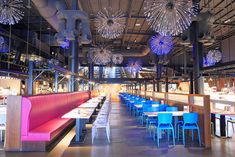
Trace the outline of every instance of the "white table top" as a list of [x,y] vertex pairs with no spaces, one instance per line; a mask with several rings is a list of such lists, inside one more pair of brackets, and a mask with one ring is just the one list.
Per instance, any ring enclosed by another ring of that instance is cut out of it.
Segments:
[[151,117],[157,117],[159,113],[172,113],[173,116],[183,116],[184,113],[190,113],[187,111],[175,111],[171,112],[144,112],[145,115]]
[[83,119],[89,119],[92,115],[95,109],[96,108],[76,108],[72,110],[62,116],[62,118],[71,118],[78,119],[76,118]]
[[6,109],[7,111],[6,105],[0,105],[0,113],[2,114],[6,114]]
[[87,102],[82,104],[77,108],[96,108],[99,104],[100,103],[94,102]]
[[[143,105],[139,104],[135,104],[137,105],[133,105],[137,108],[138,108],[138,109],[143,107]],[[152,107],[159,107],[159,105],[157,104],[152,104]]]

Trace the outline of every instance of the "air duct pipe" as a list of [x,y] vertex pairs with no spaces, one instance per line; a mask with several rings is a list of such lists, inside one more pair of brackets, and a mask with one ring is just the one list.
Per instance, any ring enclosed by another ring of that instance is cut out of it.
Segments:
[[71,41],[75,40],[75,38],[79,33],[80,32],[79,28],[79,24],[81,23],[82,35],[82,37],[80,41],[83,44],[87,44],[91,42],[91,36],[89,19],[88,15],[85,12],[77,10],[59,10],[58,14],[57,15],[57,19],[58,17],[59,21],[64,20],[66,21],[65,32],[64,30],[64,35],[67,40]]
[[56,16],[58,9],[66,9],[66,3],[65,5],[64,0],[32,0],[32,1],[37,8],[37,9],[42,17],[46,19],[49,24],[57,31],[59,30],[59,28],[58,21]]
[[[193,19],[193,21],[197,21],[199,26],[199,31],[198,35],[199,41],[205,44],[208,43],[208,44],[214,42],[214,37],[213,35],[212,28],[214,21],[214,17],[212,13],[208,11],[209,12],[201,13]],[[181,34],[182,43],[180,44],[185,45],[191,45],[189,44],[193,41],[192,40],[190,37],[189,28],[188,30],[184,31],[182,35]]]
[[90,28],[89,17],[85,12],[77,10],[64,10],[66,9],[66,5],[64,1],[65,0],[32,0],[34,4],[37,8],[41,16],[45,18],[50,25],[59,33],[55,35],[56,39],[56,40],[60,42],[65,42],[62,40],[66,37],[67,39],[74,40],[76,35],[78,35],[79,30],[76,30],[77,27],[77,23],[81,22],[82,28],[82,37],[80,41],[80,43],[85,44],[87,44],[91,42],[91,35]]

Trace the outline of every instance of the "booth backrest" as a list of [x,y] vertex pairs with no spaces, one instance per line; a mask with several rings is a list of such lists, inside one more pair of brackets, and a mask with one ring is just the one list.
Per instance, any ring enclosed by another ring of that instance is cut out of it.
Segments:
[[33,129],[52,119],[57,118],[86,101],[90,98],[90,92],[75,92],[73,93],[52,94],[46,95],[42,95],[26,97],[22,97],[22,120],[21,118],[22,123],[21,134],[25,136],[27,136],[28,132]]

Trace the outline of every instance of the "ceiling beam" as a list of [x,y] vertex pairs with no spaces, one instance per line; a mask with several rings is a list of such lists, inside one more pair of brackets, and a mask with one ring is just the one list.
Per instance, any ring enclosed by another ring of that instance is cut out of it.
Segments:
[[128,27],[128,23],[129,19],[131,16],[132,11],[133,7],[133,0],[129,0],[128,3],[128,18],[126,20],[126,25],[122,39],[121,47],[121,49],[125,41],[124,40],[126,33],[127,35]]

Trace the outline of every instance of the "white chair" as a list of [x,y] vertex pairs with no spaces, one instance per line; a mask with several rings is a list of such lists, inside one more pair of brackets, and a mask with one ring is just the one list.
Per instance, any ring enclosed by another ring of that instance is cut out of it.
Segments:
[[4,114],[0,112],[0,137],[1,135],[0,140],[3,141],[3,137],[2,139],[3,135],[3,131],[6,131],[6,114]]
[[100,129],[105,128],[106,132],[106,134],[109,144],[110,142],[110,128],[109,119],[109,115],[99,115],[101,116],[97,117],[97,120],[93,123],[92,128],[92,145],[94,142],[94,140],[97,135],[98,131],[98,129]]
[[106,134],[109,144],[110,142],[110,124],[109,119],[110,115],[111,107],[110,103],[108,103],[104,102],[104,104],[101,109],[96,119],[92,125],[92,145],[94,142],[94,140],[97,135],[98,131],[98,129],[105,128],[106,132]]

